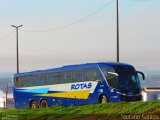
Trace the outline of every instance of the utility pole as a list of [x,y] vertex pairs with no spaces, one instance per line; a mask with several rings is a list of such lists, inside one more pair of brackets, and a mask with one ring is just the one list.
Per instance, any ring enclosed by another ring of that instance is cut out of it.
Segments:
[[19,73],[19,52],[18,39],[18,28],[23,26],[24,25],[17,26],[11,25],[11,26],[16,28],[16,35],[17,39],[16,44],[17,48],[16,46],[17,52],[17,73]]
[[118,6],[119,8],[118,1],[118,0],[117,1],[117,62],[119,62],[119,9]]

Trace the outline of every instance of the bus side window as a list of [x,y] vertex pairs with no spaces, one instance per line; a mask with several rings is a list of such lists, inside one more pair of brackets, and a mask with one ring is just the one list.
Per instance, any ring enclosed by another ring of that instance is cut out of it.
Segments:
[[32,83],[33,81],[33,86],[38,86],[39,84],[39,82],[37,78],[37,75],[32,75],[32,81],[33,79]]
[[53,73],[47,73],[45,74],[46,78],[46,85],[50,85],[54,83],[53,82],[54,80],[53,81],[54,75]]
[[61,72],[60,75],[60,83],[71,83],[72,81],[72,72],[68,71],[69,72]]
[[14,85],[17,87],[19,87],[18,82],[18,77],[14,77]]
[[23,87],[24,85],[24,83],[23,76],[19,77],[17,79],[17,86],[19,87]]
[[87,69],[87,81],[90,81],[101,80],[102,78],[100,71],[98,69],[94,68],[95,69]]
[[86,81],[86,70],[84,69],[82,70],[76,70],[72,72],[73,74],[72,73],[73,79],[72,77],[73,81],[74,82],[82,82]]
[[59,84],[60,82],[60,73],[53,73],[53,77],[52,80],[53,82],[51,83],[55,84]]
[[20,77],[15,77],[14,79],[14,83],[16,87],[25,87],[25,82],[24,77],[26,76],[18,76]]
[[45,84],[44,75],[45,74],[40,75],[42,74],[37,74],[36,76],[35,74],[34,84],[35,82],[36,86],[40,86]]
[[58,84],[60,83],[60,78],[59,73],[53,73],[55,72],[51,73],[46,73],[46,83],[47,85]]
[[30,75],[29,76],[25,76],[23,77],[24,87],[29,87],[33,86],[33,82],[32,84],[33,80],[32,81],[33,78],[32,77],[34,76]]
[[64,82],[64,73],[62,72],[60,72],[60,77],[59,84],[63,84]]
[[64,83],[72,83],[73,79],[72,81],[72,72],[70,71],[66,73],[66,82]]

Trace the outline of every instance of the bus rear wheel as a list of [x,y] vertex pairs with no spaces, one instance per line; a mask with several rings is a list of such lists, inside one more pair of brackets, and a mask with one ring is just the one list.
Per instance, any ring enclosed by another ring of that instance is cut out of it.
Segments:
[[107,97],[104,95],[102,95],[100,99],[100,103],[105,104],[103,103],[107,103]]
[[38,103],[36,101],[32,101],[30,104],[30,108],[34,109],[37,108],[38,108]]
[[40,108],[47,108],[48,106],[48,102],[46,100],[42,100],[40,104]]

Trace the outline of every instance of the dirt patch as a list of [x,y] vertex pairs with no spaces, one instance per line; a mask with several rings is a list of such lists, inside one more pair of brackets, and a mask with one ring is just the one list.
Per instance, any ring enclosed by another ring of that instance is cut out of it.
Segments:
[[[110,115],[104,114],[94,114],[92,115],[83,115],[79,117],[69,118],[65,118],[65,119],[66,120],[122,120],[122,117],[118,115],[108,116]],[[57,119],[58,120],[64,120],[64,119]]]
[[148,114],[159,115],[160,117],[160,106],[156,106],[156,107],[148,110],[143,113],[144,114]]

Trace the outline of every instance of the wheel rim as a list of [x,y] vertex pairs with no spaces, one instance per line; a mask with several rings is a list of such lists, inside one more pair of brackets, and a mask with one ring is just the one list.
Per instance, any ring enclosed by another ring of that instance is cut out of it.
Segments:
[[35,109],[36,107],[37,109],[37,104],[34,100],[31,104],[31,108]]
[[106,103],[105,99],[102,99],[102,104]]
[[45,108],[48,107],[47,101],[42,101],[41,104],[41,108]]
[[47,104],[46,103],[42,103],[42,108],[48,107],[47,106]]
[[36,108],[36,105],[34,104],[32,104],[32,108]]

